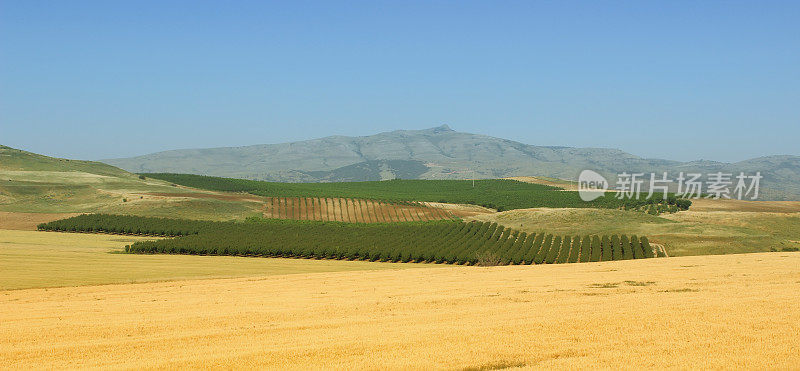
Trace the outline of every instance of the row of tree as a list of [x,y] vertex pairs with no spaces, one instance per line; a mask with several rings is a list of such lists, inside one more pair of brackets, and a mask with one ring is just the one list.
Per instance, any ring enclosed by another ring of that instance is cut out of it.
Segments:
[[[645,199],[644,195],[638,199],[618,199],[615,193],[609,192],[605,196],[589,202],[582,201],[577,191],[564,191],[560,188],[550,186],[503,179],[491,179],[471,181],[463,180],[407,180],[317,183],[281,183],[186,174],[154,173],[147,176],[181,185],[218,191],[237,192],[244,192],[267,197],[304,197],[351,198],[377,200],[384,202],[406,202],[423,201],[480,205],[501,211],[515,209],[541,207],[564,208],[623,208],[630,209],[647,205],[663,199],[663,194],[655,194],[649,199]],[[673,195],[668,195],[667,204],[674,204],[678,199]]]
[[464,223],[452,221],[382,224],[359,224],[328,222],[268,221],[256,223],[214,222],[108,215],[84,215],[40,225],[40,230],[142,234],[179,237],[152,241],[140,241],[126,247],[126,251],[132,253],[154,253],[312,258],[405,262],[429,262],[459,264],[544,264],[652,258],[655,254],[646,237],[612,235],[608,236],[562,236],[545,233],[524,233],[489,222]]

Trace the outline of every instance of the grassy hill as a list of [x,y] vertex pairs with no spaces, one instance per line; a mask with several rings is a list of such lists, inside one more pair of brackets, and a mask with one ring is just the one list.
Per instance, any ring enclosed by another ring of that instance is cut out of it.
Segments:
[[244,217],[257,214],[261,204],[245,199],[224,199],[208,197],[214,193],[183,188],[161,180],[144,178],[104,163],[54,158],[0,145],[0,211],[49,213],[104,212],[153,216],[170,216],[179,215],[183,217],[222,220]]
[[113,166],[101,162],[74,160],[50,157],[0,145],[0,171],[30,171],[53,172],[79,172],[98,175],[117,177],[135,177],[133,174]]

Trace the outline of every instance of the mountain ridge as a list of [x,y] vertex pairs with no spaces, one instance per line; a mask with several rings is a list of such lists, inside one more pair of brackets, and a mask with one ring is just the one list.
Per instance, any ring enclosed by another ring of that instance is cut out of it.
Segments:
[[[358,137],[332,136],[296,142],[229,147],[205,148],[163,151],[129,158],[100,160],[106,163],[134,172],[161,172],[186,173],[263,180],[297,182],[377,180],[408,176],[426,179],[498,178],[516,176],[543,176],[571,180],[575,180],[581,170],[590,169],[611,177],[621,172],[717,172],[762,171],[769,193],[773,199],[800,199],[800,156],[784,155],[765,156],[732,163],[703,160],[685,162],[661,159],[643,158],[618,149],[531,145],[507,139],[455,131],[445,124],[433,128],[418,130],[398,130]],[[421,165],[428,170],[421,173]]]

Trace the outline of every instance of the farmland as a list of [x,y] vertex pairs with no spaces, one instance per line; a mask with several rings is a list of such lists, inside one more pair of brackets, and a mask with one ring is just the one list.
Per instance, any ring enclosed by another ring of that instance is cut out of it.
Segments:
[[647,237],[625,236],[555,236],[547,233],[529,234],[502,227],[492,223],[465,223],[449,221],[402,224],[368,224],[301,222],[278,220],[268,220],[246,223],[209,222],[107,215],[82,215],[73,218],[42,224],[38,229],[51,231],[118,233],[142,235],[183,236],[179,238],[136,242],[125,248],[128,253],[148,253],[314,258],[402,262],[424,262],[491,265],[593,262],[655,257],[658,253],[649,243]]
[[123,254],[124,246],[139,241],[150,240],[154,237],[126,236],[117,235],[38,232],[34,230],[7,230],[5,223],[0,223],[0,290],[14,290],[32,288],[47,288],[69,286],[118,284],[185,279],[207,279],[225,277],[247,277],[322,272],[391,269],[407,269],[426,266],[425,265],[336,260],[285,259],[259,259],[225,256],[157,255]]
[[664,246],[669,256],[743,253],[773,251],[792,251],[800,249],[800,208],[795,202],[742,202],[731,200],[697,200],[698,210],[693,209],[677,213],[657,216],[622,210],[595,209],[545,208],[518,210],[492,214],[478,215],[465,219],[498,223],[507,227],[530,233],[545,231],[555,234],[567,235],[579,233],[596,234],[631,234],[646,235],[652,243]]
[[[494,267],[434,266],[418,269],[317,273],[274,276],[6,291],[0,293],[0,318],[4,318],[0,339],[0,363],[9,368],[248,368],[359,369],[380,366],[392,369],[494,369],[517,367],[552,369],[697,369],[793,369],[799,364],[800,300],[796,292],[800,281],[800,253],[762,253],[741,255],[684,257],[575,264]],[[186,256],[197,260],[221,258]],[[57,236],[88,236],[53,233]],[[132,256],[173,258],[177,256]]]
[[297,197],[267,197],[265,201],[265,210],[263,215],[267,218],[306,220],[335,221],[357,223],[401,222],[438,220],[455,218],[455,214],[448,210],[416,202],[385,202],[362,199],[337,198]]
[[[800,245],[798,209],[795,203],[748,203],[699,200],[693,210],[658,215],[623,209],[637,207],[609,197],[573,208],[575,193],[552,187],[566,185],[550,179],[534,179],[541,185],[511,181],[452,181],[396,181],[315,185],[254,182],[213,178],[208,190],[175,181],[120,172],[92,163],[69,164],[52,158],[26,159],[36,170],[0,168],[0,209],[0,219],[0,298],[0,315],[5,321],[0,339],[0,362],[11,367],[250,367],[361,368],[376,364],[400,368],[494,369],[512,367],[574,368],[579,367],[689,368],[702,359],[706,367],[731,368],[756,365],[766,368],[786,368],[799,362],[788,350],[796,348],[798,253],[788,251]],[[726,254],[767,250],[777,252],[748,255],[648,258],[666,255]],[[224,189],[224,183],[257,187]],[[38,222],[42,229],[81,233],[32,231]],[[541,204],[554,207],[526,209],[513,208]]]
[[[537,207],[610,208],[633,208],[648,205],[650,201],[643,200],[617,199],[611,191],[606,196],[590,202],[582,201],[576,191],[565,191],[560,188],[547,185],[528,183],[505,179],[475,180],[473,185],[473,181],[463,180],[402,180],[359,182],[321,183],[280,183],[184,174],[157,173],[146,176],[189,187],[224,192],[246,192],[251,194],[269,197],[304,197],[349,198],[394,201],[420,201],[478,205],[502,211],[507,210]],[[655,199],[661,198],[657,193]]]
[[800,20],[800,0],[792,1],[230,1],[0,1],[0,371],[101,370],[453,371],[594,370],[800,371]]

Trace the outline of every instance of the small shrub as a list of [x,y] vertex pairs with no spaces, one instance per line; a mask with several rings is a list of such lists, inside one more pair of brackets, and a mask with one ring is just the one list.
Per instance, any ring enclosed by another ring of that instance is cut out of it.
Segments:
[[497,266],[501,264],[501,258],[495,254],[486,250],[485,252],[479,253],[477,259],[476,266]]

